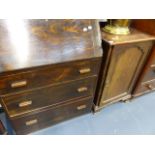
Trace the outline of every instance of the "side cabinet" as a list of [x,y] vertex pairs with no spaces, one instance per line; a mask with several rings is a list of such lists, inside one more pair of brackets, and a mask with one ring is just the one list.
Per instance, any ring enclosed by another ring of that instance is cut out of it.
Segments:
[[126,36],[121,36],[111,35],[107,33],[102,32],[103,48],[103,49],[105,53],[103,60],[100,74],[100,78],[98,84],[95,101],[95,110],[97,110],[109,104],[122,100],[126,100],[130,98],[131,96],[131,92],[142,68],[150,52],[150,48],[152,47],[152,40],[151,36],[147,35],[144,34],[135,30],[132,30],[131,34]]

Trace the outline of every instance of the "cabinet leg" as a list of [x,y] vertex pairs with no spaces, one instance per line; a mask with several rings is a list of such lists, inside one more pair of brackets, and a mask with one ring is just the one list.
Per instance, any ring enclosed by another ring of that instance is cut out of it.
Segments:
[[131,95],[130,95],[126,96],[126,97],[121,99],[122,102],[126,103],[130,103],[131,101]]
[[124,102],[122,103],[130,103],[131,101],[131,99],[127,99],[122,101]]
[[93,107],[92,112],[93,110],[93,114],[95,114],[99,112],[100,112],[101,108],[100,108],[96,105],[94,103]]

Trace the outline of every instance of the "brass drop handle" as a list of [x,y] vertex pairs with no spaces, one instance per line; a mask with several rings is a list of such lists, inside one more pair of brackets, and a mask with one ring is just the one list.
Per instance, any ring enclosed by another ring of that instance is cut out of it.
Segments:
[[79,93],[87,91],[89,89],[86,87],[81,87],[76,90],[79,92]]
[[146,87],[151,90],[153,90],[153,86],[150,84],[146,84]]
[[84,68],[79,70],[80,74],[83,74],[88,73],[92,70],[89,68]]
[[154,64],[152,65],[151,66],[151,67],[155,73],[155,64]]
[[32,119],[34,120],[30,120],[25,122],[26,126],[28,126],[36,124],[38,121],[37,119]]
[[18,104],[19,107],[24,107],[28,106],[32,104],[32,103],[31,99],[30,101],[25,101]]
[[87,107],[84,103],[84,105],[77,106],[77,110],[81,110],[86,108]]
[[11,87],[13,88],[17,88],[26,86],[27,85],[27,81],[25,80],[21,81],[11,83]]

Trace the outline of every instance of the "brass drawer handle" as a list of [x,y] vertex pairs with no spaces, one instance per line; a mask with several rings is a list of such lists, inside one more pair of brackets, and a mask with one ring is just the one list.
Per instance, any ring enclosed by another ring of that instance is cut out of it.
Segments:
[[147,84],[145,85],[148,89],[153,90],[153,86],[151,84]]
[[77,109],[77,110],[81,110],[86,108],[88,106],[84,105],[80,105],[82,106],[78,106]]
[[152,66],[151,64],[151,70],[152,68],[155,73],[155,64],[153,64]]
[[19,107],[24,107],[28,106],[32,104],[32,103],[31,99],[30,101],[26,101],[19,103]]
[[34,120],[26,121],[25,125],[26,123],[26,126],[29,126],[37,123],[39,121],[36,119],[32,119]]
[[155,64],[153,64],[152,63],[151,68],[155,68]]
[[89,68],[84,68],[79,70],[80,74],[83,74],[88,73],[92,70]]
[[23,81],[15,82],[11,84],[11,87],[14,88],[23,87],[27,85],[27,81],[25,80]]
[[81,87],[76,90],[79,92],[79,93],[87,91],[89,89],[86,87]]

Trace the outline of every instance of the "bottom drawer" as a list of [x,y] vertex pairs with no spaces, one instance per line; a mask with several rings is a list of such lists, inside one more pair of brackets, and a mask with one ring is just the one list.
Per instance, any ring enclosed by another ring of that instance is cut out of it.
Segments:
[[147,93],[151,91],[154,91],[155,89],[155,80],[150,80],[152,81],[149,81],[141,83],[141,85],[136,88],[133,94],[133,96],[136,96],[134,97],[141,95],[145,93]]
[[91,98],[84,98],[86,99],[79,100],[73,103],[69,103],[62,106],[59,106],[42,111],[27,115],[23,116],[24,117],[16,118],[16,117],[11,119],[12,124],[17,134],[27,134],[29,133],[40,129],[57,123],[74,117],[77,116],[90,112],[91,112],[92,105],[93,103],[93,99]]

